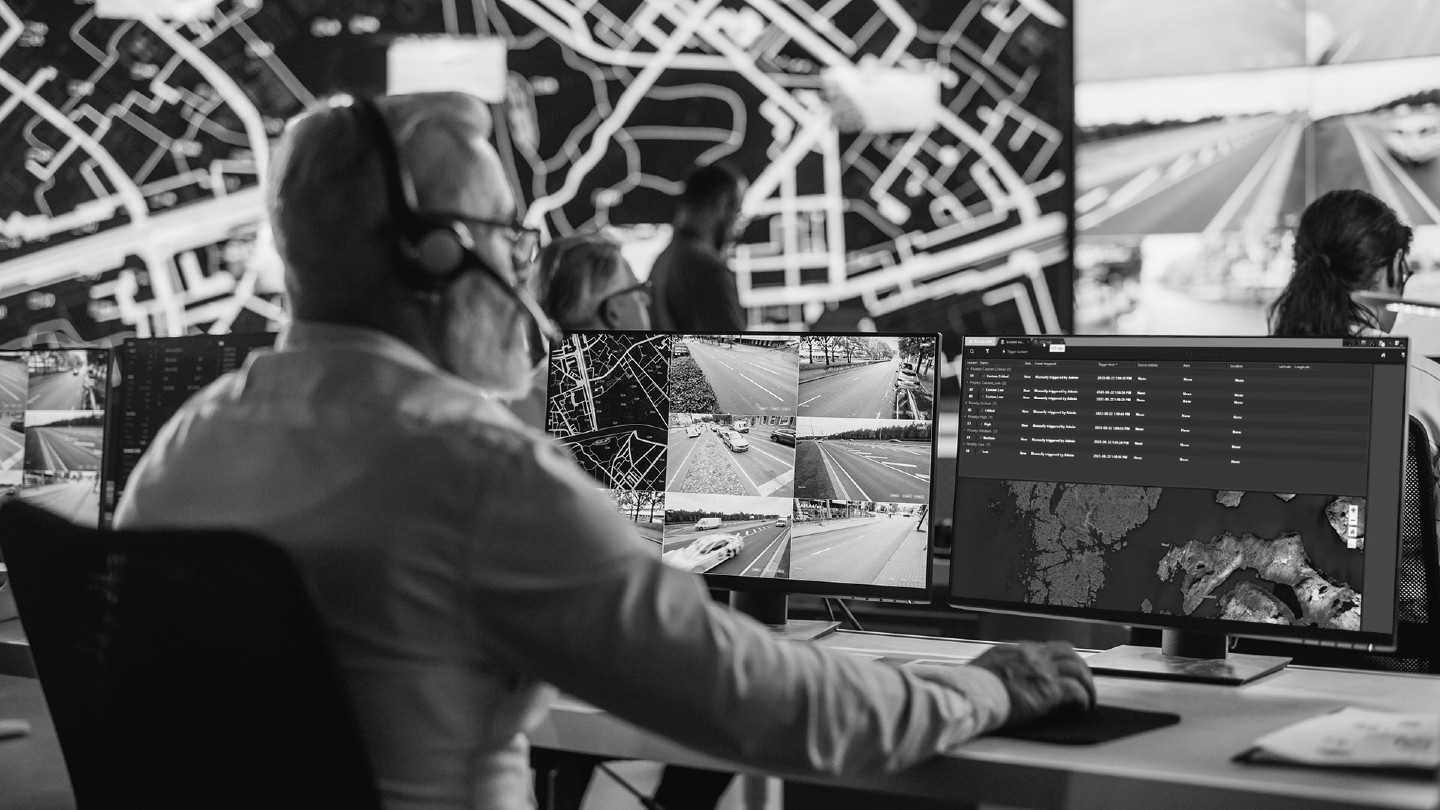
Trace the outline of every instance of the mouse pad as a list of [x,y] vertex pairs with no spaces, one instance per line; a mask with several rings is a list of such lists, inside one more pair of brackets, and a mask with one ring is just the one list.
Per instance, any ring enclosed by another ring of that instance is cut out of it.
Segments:
[[1088,714],[1063,714],[1046,716],[1032,722],[991,732],[991,736],[1068,745],[1083,745],[1099,743],[1178,723],[1181,716],[1173,713],[1132,709],[1101,704]]

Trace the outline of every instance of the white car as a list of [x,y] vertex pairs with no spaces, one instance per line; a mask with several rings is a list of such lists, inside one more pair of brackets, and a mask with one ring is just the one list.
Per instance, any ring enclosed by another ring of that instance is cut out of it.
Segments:
[[778,517],[773,525],[776,527],[785,527],[789,525],[789,521],[788,518],[782,516]]
[[703,573],[735,556],[743,549],[744,539],[737,534],[714,534],[699,538],[683,548],[664,553],[661,558],[664,563],[678,569],[694,573]]
[[695,438],[701,435],[700,426],[692,424],[686,428],[686,434],[688,438]]
[[909,362],[902,362],[896,372],[893,386],[898,389],[909,389],[918,387],[919,383],[913,364]]
[[1401,110],[1397,108],[1395,115],[1388,123],[1383,137],[1385,145],[1392,155],[1406,162],[1417,165],[1429,162],[1440,155],[1440,114],[1432,110]]
[[725,431],[721,433],[721,439],[732,452],[741,452],[748,451],[750,445],[747,438],[733,431]]

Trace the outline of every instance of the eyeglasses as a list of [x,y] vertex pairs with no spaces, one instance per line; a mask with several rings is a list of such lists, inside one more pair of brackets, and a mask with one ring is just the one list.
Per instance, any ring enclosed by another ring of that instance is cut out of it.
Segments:
[[511,256],[518,283],[523,284],[528,282],[539,255],[542,235],[538,229],[526,226],[517,221],[488,219],[450,212],[427,212],[427,214],[469,224],[486,226],[500,229],[511,246]]
[[1408,258],[1405,252],[1399,251],[1396,255],[1396,259],[1387,268],[1387,282],[1390,287],[1402,291],[1408,281],[1415,273],[1408,263]]

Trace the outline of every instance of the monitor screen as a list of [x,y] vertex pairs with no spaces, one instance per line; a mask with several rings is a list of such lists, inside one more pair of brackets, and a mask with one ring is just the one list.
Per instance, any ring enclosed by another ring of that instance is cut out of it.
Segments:
[[100,525],[104,423],[109,396],[111,353],[109,349],[77,348],[0,351],[0,497],[22,497],[70,521],[91,527]]
[[1076,618],[1227,635],[1253,635],[1382,648],[1394,645],[1406,405],[1407,341],[1403,338],[1086,337],[968,337],[962,348],[961,411],[950,598],[956,607]]
[[109,465],[113,485],[106,490],[107,508],[113,512],[136,465],[161,428],[188,398],[227,372],[240,368],[252,350],[272,347],[277,336],[275,332],[127,339],[118,351],[119,374],[113,388],[115,404],[111,418]]
[[836,333],[818,334],[755,333],[707,335],[654,332],[576,332],[551,350],[546,426],[611,496],[618,512],[633,522],[665,563],[706,576],[712,586],[741,590],[929,601],[929,511],[935,448],[934,414],[939,340],[937,335]]

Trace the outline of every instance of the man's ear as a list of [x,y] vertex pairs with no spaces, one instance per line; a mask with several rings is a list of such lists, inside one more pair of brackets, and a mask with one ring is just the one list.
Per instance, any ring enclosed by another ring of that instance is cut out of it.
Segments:
[[616,329],[615,325],[620,315],[617,309],[618,305],[615,298],[608,298],[603,300],[597,312],[604,329],[611,330]]

